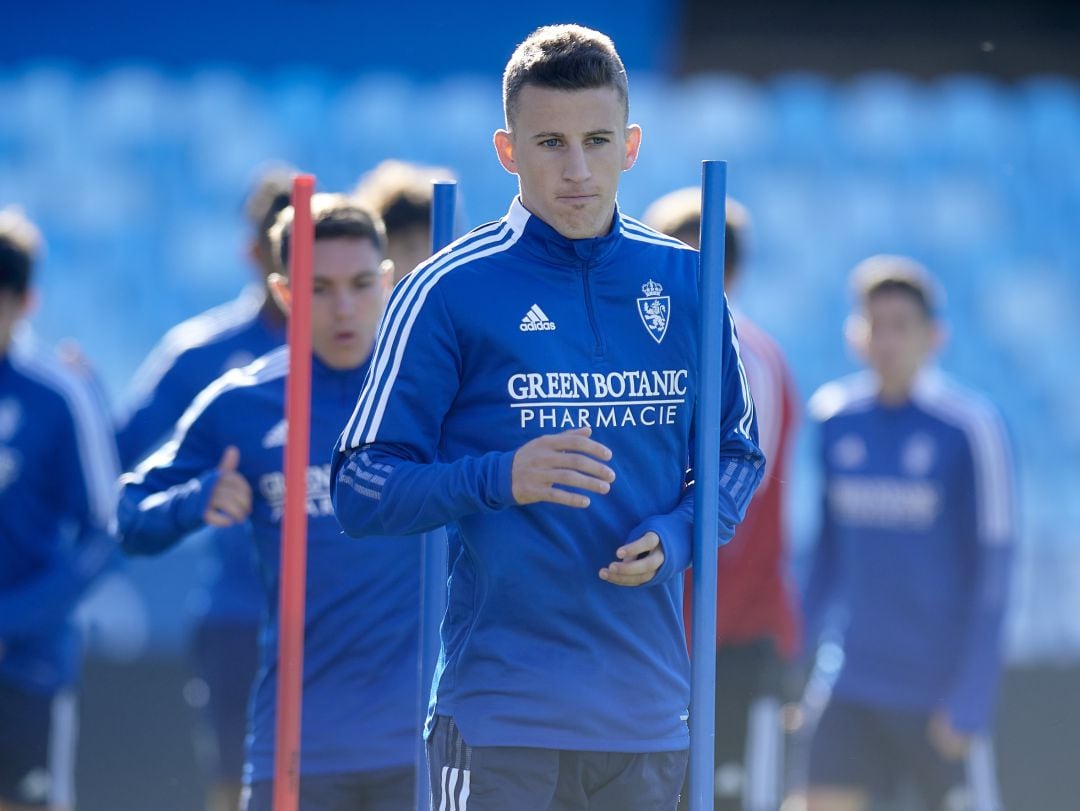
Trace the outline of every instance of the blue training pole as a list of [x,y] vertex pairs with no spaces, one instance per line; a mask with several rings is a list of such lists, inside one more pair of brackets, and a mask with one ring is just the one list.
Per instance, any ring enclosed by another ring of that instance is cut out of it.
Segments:
[[[421,726],[426,719],[432,683],[440,650],[439,629],[446,605],[446,594],[448,555],[446,532],[441,529],[422,535],[420,662],[420,684],[418,698],[418,711]],[[455,215],[456,183],[452,181],[434,181],[431,227],[432,255],[453,241]],[[429,784],[424,741],[420,736],[417,745],[417,787],[416,806],[418,811],[429,810]]]
[[701,303],[699,377],[694,466],[695,476],[695,521],[693,563],[691,707],[690,712],[690,811],[711,811],[714,806],[715,672],[716,648],[717,549],[720,452],[724,298],[724,237],[725,233],[726,161],[703,161],[703,171],[699,285]]

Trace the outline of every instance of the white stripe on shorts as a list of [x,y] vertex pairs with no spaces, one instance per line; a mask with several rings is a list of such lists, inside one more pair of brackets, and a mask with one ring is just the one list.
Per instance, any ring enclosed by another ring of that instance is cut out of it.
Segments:
[[976,738],[973,742],[966,761],[967,778],[972,799],[971,806],[972,811],[1003,811],[997,781],[994,753],[992,743],[988,738]]
[[470,792],[471,774],[470,770],[447,766],[443,766],[441,772],[440,801],[437,811],[466,811]]
[[753,701],[749,709],[748,734],[746,745],[745,772],[747,776],[743,796],[743,811],[772,811],[779,807],[779,784],[782,767],[782,743],[780,737],[780,702],[775,696],[761,696]]
[[58,809],[73,809],[75,805],[74,788],[74,767],[77,732],[77,701],[74,693],[69,690],[62,690],[53,697],[51,709],[48,761],[50,780],[49,803]]

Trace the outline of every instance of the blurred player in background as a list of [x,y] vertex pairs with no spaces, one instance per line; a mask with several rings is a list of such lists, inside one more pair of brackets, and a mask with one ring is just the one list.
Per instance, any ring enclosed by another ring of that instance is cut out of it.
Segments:
[[[369,377],[339,443],[333,482],[337,515],[348,534],[408,534],[456,523],[446,615],[426,745],[434,808],[477,811],[674,810],[687,766],[689,671],[682,616],[682,574],[691,556],[693,492],[686,479],[697,381],[697,256],[695,251],[624,216],[614,202],[619,178],[637,159],[641,128],[629,124],[626,72],[609,37],[579,26],[550,26],[535,32],[518,47],[503,73],[505,128],[494,135],[498,159],[518,180],[520,192],[503,219],[473,231],[405,278],[396,288],[381,329]],[[724,397],[720,533],[729,539],[762,475],[752,401],[746,388],[729,317],[722,328]]]
[[[737,309],[734,316],[739,335],[739,347],[758,417],[759,443],[770,466],[731,542],[718,550],[717,599],[716,765],[715,808],[724,811],[775,811],[781,801],[784,744],[780,716],[782,662],[792,660],[798,644],[798,620],[788,583],[786,510],[789,461],[799,410],[799,400],[785,358],[774,340]],[[679,189],[655,201],[644,214],[646,224],[697,248],[701,224],[699,187]],[[729,295],[740,279],[749,219],[744,206],[729,198],[726,207],[725,256],[725,287]],[[684,599],[686,626],[691,627],[692,579],[687,572]]]
[[454,178],[449,170],[439,167],[429,167],[397,160],[385,160],[361,178],[354,194],[383,218],[386,228],[388,242],[387,255],[395,264],[395,284],[431,255],[431,214],[434,180],[449,180]]
[[[123,419],[116,435],[123,466],[127,471],[165,438],[199,392],[225,371],[245,365],[285,342],[284,316],[268,292],[265,280],[275,269],[269,233],[278,213],[290,203],[292,170],[275,167],[261,174],[244,207],[253,232],[248,255],[260,278],[248,286],[237,299],[188,320],[171,329],[143,363],[132,382],[134,409]],[[237,806],[241,787],[247,702],[258,665],[257,636],[265,601],[253,554],[249,526],[242,524],[206,533],[205,597],[195,624],[192,648],[193,669],[209,690],[201,734],[210,734],[210,746],[199,746],[199,752],[210,751],[212,786],[207,802],[208,811],[233,811]]]
[[812,398],[810,410],[820,429],[824,492],[822,529],[805,597],[808,639],[815,642],[833,603],[844,607],[843,663],[811,744],[807,804],[809,811],[859,811],[905,782],[913,785],[930,811],[1000,811],[988,738],[1001,664],[999,651],[1014,539],[1013,465],[1003,424],[992,406],[930,366],[942,338],[939,289],[924,267],[905,257],[876,256],[858,265],[852,278],[859,309],[849,322],[849,337],[864,357],[870,371],[825,385]]
[[72,809],[76,720],[74,689],[78,671],[79,641],[70,620],[76,603],[94,578],[108,566],[116,545],[105,530],[113,515],[117,458],[107,416],[91,387],[54,356],[38,347],[21,320],[31,306],[33,269],[41,241],[34,226],[11,209],[0,211],[0,811],[27,809]]
[[[302,722],[300,807],[305,811],[397,811],[413,808],[417,719],[420,539],[345,538],[335,519],[330,497],[327,453],[354,404],[365,375],[377,325],[391,287],[392,265],[385,257],[385,232],[378,218],[345,196],[320,194],[311,201],[315,231],[312,319],[312,378],[311,459],[307,474],[308,539]],[[271,811],[276,703],[281,520],[284,506],[285,383],[290,356],[283,346],[246,367],[227,373],[204,390],[181,418],[171,439],[124,479],[118,520],[124,548],[133,553],[158,553],[204,525],[225,527],[251,520],[269,605],[262,636],[262,662],[252,701],[243,807],[250,811]],[[288,312],[290,296],[286,274],[293,213],[291,207],[280,213],[273,235],[280,270],[269,278],[278,305]]]

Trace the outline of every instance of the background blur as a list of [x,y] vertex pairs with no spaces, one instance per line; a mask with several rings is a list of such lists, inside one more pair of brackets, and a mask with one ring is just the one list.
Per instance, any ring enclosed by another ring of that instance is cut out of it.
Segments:
[[[485,3],[354,4],[343,0],[193,0],[182,5],[118,0],[39,2],[6,5],[0,27],[0,205],[19,203],[47,236],[35,325],[44,340],[76,339],[100,373],[118,409],[137,364],[170,325],[233,296],[248,279],[242,201],[260,163],[277,158],[316,174],[321,190],[343,190],[380,160],[391,157],[449,166],[458,174],[469,227],[502,215],[516,187],[492,154],[491,132],[501,124],[500,71],[516,43],[541,23],[576,21],[611,34],[631,73],[631,117],[645,128],[641,159],[623,181],[619,203],[633,215],[666,190],[698,182],[701,158],[728,159],[730,192],[747,204],[753,219],[750,252],[736,303],[780,340],[805,398],[822,382],[856,368],[843,343],[847,273],[858,260],[878,251],[910,254],[927,264],[947,286],[950,339],[942,365],[991,397],[1006,415],[1018,456],[1023,528],[1009,625],[1007,677],[998,734],[1006,802],[1013,811],[1075,809],[1080,784],[1080,547],[1080,5],[1044,2],[854,3],[598,0],[491,7]],[[130,566],[130,577],[99,592],[85,611],[91,629],[79,770],[80,809],[189,809],[199,807],[200,788],[189,731],[199,697],[186,683],[184,655],[201,553],[194,546]],[[805,431],[793,475],[793,564],[797,572],[815,526],[816,484]]]

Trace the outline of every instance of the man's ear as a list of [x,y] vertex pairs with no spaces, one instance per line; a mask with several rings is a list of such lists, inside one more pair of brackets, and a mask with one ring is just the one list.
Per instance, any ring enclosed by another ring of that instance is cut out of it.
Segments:
[[395,266],[394,261],[388,258],[380,262],[379,271],[384,291],[388,294],[394,288]]
[[38,308],[40,304],[39,294],[37,288],[31,288],[26,291],[21,304],[19,318],[29,318]]
[[950,340],[951,334],[948,324],[939,319],[935,319],[933,326],[933,334],[931,340],[931,353],[936,355],[944,351]]
[[500,129],[494,133],[493,140],[499,161],[505,170],[512,174],[517,174],[517,169],[516,162],[514,158],[514,147],[512,134],[508,130]]
[[869,336],[869,325],[863,315],[855,313],[848,316],[844,323],[844,334],[848,345],[858,358],[865,360],[867,356]]
[[287,278],[281,274],[276,272],[271,274],[267,277],[267,282],[271,295],[281,311],[286,317],[290,314],[291,300],[291,292],[289,288]]
[[624,157],[623,170],[626,171],[633,167],[637,159],[641,144],[642,138],[642,130],[640,126],[636,124],[627,125],[626,134],[626,149]]

